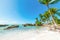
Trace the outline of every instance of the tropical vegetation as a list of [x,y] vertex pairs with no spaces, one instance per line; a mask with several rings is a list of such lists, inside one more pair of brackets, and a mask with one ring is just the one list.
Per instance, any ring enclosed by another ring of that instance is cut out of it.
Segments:
[[36,24],[40,22],[43,24],[49,24],[50,23],[56,27],[57,26],[59,26],[56,24],[60,24],[60,18],[59,20],[60,16],[60,9],[54,7],[52,8],[48,5],[54,4],[59,2],[60,0],[38,0],[40,4],[45,4],[43,5],[47,6],[48,10],[43,13],[44,14],[39,14],[39,18],[40,20],[39,22],[37,17],[36,21],[37,19]]

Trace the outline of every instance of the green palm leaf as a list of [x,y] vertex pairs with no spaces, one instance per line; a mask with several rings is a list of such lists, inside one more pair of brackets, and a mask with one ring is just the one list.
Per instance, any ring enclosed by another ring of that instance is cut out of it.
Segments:
[[57,0],[50,2],[50,4],[54,4],[60,1],[60,0]]
[[60,1],[60,0],[38,0],[39,2],[39,3],[47,5],[50,4],[54,4]]
[[55,13],[59,16],[60,16],[60,12]]
[[56,11],[55,15],[56,13],[59,17],[60,15],[60,9],[56,10]]
[[47,4],[45,5],[49,4],[49,2],[53,1],[51,0],[38,0],[39,2],[39,3],[43,4]]

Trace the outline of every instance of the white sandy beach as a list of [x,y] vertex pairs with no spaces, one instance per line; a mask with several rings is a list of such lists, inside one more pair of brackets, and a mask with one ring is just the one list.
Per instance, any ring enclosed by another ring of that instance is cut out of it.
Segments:
[[23,31],[25,32],[17,31],[10,32],[3,34],[5,35],[0,35],[0,40],[60,40],[60,33],[51,31],[46,30],[42,30],[39,32],[38,32],[35,30],[30,30],[28,31]]

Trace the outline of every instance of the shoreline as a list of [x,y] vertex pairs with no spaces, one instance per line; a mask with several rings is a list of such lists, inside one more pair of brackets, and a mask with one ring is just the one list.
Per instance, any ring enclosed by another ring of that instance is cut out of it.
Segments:
[[[45,28],[41,28],[38,33],[37,30],[35,30],[23,31],[17,30],[19,31],[12,31],[0,36],[0,39],[3,40],[58,40],[56,39],[60,40],[60,33],[52,31],[49,31]],[[53,35],[53,36],[52,37],[52,35]]]

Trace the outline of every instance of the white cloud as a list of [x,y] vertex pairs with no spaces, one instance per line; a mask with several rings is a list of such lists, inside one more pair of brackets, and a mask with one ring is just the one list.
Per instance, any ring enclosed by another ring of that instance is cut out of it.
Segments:
[[0,20],[0,24],[17,24],[17,22],[16,21],[6,20]]

